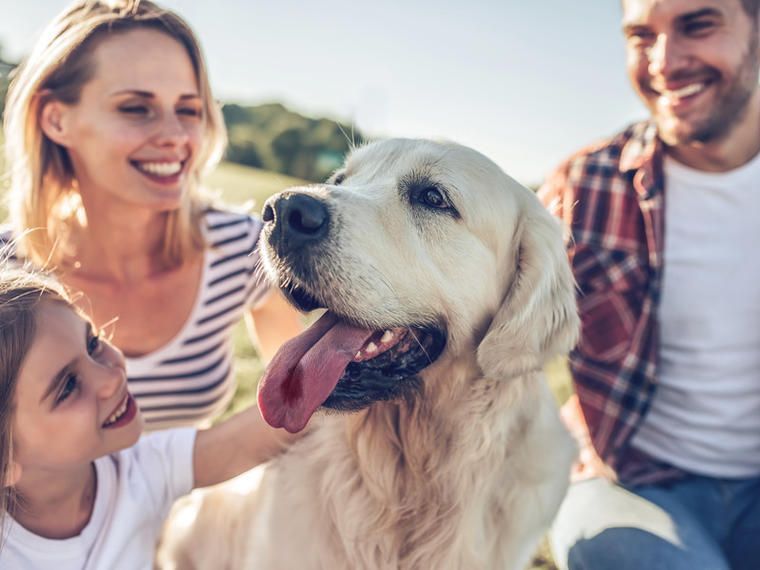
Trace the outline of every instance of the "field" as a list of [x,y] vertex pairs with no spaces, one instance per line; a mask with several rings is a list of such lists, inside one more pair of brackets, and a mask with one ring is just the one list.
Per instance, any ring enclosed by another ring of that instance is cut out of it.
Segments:
[[[268,196],[287,187],[299,184],[299,180],[276,174],[225,162],[206,181],[209,189],[218,191],[219,198],[224,202],[230,204],[247,204],[257,213]],[[256,385],[263,371],[263,367],[247,336],[244,325],[240,322],[235,333],[237,391],[226,416],[247,406],[255,401]],[[547,366],[547,371],[552,388],[559,402],[564,401],[569,394],[569,380],[564,361],[559,360]],[[544,543],[530,570],[551,570],[555,569],[546,545]],[[3,202],[0,206],[0,219],[5,218]],[[3,166],[0,161],[0,173]]]

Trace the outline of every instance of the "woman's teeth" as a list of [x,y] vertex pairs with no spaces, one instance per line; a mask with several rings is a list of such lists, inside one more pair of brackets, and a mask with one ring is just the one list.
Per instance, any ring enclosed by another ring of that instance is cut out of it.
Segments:
[[182,170],[182,162],[136,162],[135,164],[139,170],[157,176],[171,176],[178,173]]
[[129,396],[125,396],[123,403],[119,407],[106,421],[103,425],[107,426],[116,422],[126,412],[129,402]]

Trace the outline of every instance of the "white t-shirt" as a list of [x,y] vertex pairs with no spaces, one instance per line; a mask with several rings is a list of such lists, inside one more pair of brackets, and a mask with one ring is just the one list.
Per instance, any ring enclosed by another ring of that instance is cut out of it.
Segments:
[[97,491],[90,520],[79,536],[60,540],[43,538],[28,531],[9,517],[5,517],[5,541],[0,552],[0,568],[24,570],[152,570],[156,543],[163,523],[173,502],[192,489],[193,479],[192,460],[196,429],[186,428],[158,432],[142,437],[135,446],[96,460]]
[[740,478],[760,475],[760,249],[760,159],[760,154],[748,163],[730,172],[710,173],[696,171],[670,159],[666,159],[665,227],[663,284],[658,315],[661,339],[658,387],[650,410],[632,441],[634,447],[692,473],[718,477]]

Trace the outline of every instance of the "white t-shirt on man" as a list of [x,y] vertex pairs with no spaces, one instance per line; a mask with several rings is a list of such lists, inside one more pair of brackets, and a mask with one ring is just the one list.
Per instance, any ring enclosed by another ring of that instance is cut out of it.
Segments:
[[142,437],[135,446],[95,460],[97,482],[96,495],[90,520],[78,536],[60,540],[44,538],[30,532],[9,517],[5,516],[4,531],[5,539],[0,550],[0,568],[32,570],[151,570],[157,540],[164,521],[175,499],[191,491],[193,484],[193,451],[196,429],[184,428],[153,433]]
[[658,320],[660,331],[660,357],[657,389],[649,411],[631,442],[634,447],[689,472],[713,477],[746,478],[760,475],[760,158],[760,154],[744,165],[729,172],[711,173],[698,171],[666,158],[664,269]]

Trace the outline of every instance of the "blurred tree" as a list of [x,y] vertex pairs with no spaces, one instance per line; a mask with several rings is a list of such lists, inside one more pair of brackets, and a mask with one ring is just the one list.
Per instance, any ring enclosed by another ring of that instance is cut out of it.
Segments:
[[229,145],[226,158],[230,161],[257,167],[313,181],[322,181],[341,164],[344,156],[353,143],[360,144],[363,140],[362,135],[350,127],[325,118],[316,119],[305,117],[289,110],[280,103],[271,103],[254,106],[243,106],[236,104],[225,104],[222,109],[229,134]]
[[9,76],[11,71],[15,68],[16,64],[5,60],[3,52],[3,46],[1,41],[0,44],[0,118],[2,118],[8,86],[10,81]]

